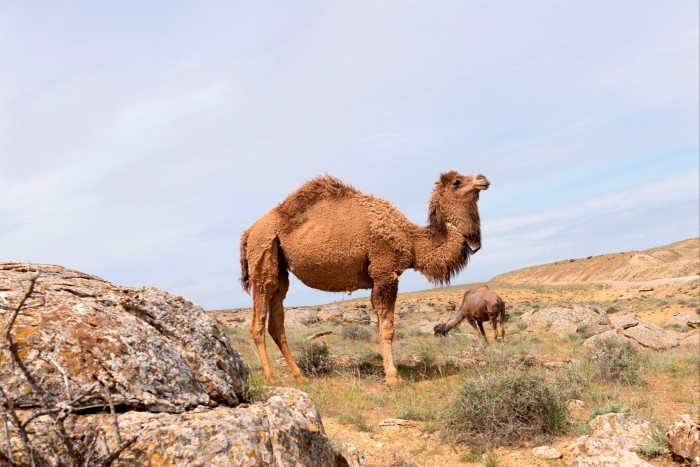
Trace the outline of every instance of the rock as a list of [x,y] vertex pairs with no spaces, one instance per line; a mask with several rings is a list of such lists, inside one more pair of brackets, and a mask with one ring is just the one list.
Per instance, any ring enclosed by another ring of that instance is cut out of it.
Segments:
[[532,449],[532,454],[537,457],[548,460],[555,460],[560,458],[564,455],[554,448],[546,445],[542,446],[536,447]]
[[[151,287],[137,288],[116,286],[99,278],[57,266],[21,263],[0,263],[1,304],[12,309],[21,299],[28,279],[40,272],[34,292],[15,322],[12,332],[14,342],[32,375],[41,375],[42,383],[50,401],[54,402],[64,395],[64,377],[52,360],[67,373],[70,391],[75,394],[96,381],[109,388],[114,404],[127,407],[144,408],[151,411],[182,412],[195,406],[236,405],[240,395],[247,391],[247,366],[213,318],[192,302]],[[0,367],[0,380],[17,407],[33,407],[40,404],[40,396],[32,391],[18,369],[4,363]],[[104,396],[96,394],[81,401],[78,407],[102,405]],[[0,308],[3,329],[9,313],[7,308]]]
[[[334,456],[323,428],[319,414],[310,398],[301,391],[290,388],[268,389],[265,402],[235,407],[201,408],[178,414],[129,411],[118,415],[119,430],[123,439],[128,439],[144,429],[132,447],[126,450],[113,465],[118,466],[185,465],[335,465]],[[100,427],[105,433],[103,442],[95,443],[93,456],[102,457],[118,445],[111,416],[105,414],[70,416],[66,423],[67,430],[74,439],[92,435]],[[55,433],[48,428],[51,422],[48,417],[42,417],[32,424],[54,434],[35,438],[33,446],[49,465],[61,465],[61,450],[55,448],[60,445]],[[25,454],[19,444],[15,443],[13,456],[21,465]]]
[[309,326],[318,323],[320,320],[318,316],[316,311],[310,308],[289,308],[285,310],[285,324],[289,323],[292,324],[300,324],[305,326]]
[[618,334],[617,330],[611,330],[593,336],[585,340],[583,346],[589,348],[597,346],[599,342],[603,340],[610,339],[628,340],[627,338]]
[[335,323],[339,323],[343,320],[343,316],[345,311],[341,306],[335,305],[327,305],[322,308],[317,315],[320,320],[327,322]]
[[651,424],[645,420],[637,419],[626,413],[610,413],[594,418],[589,424],[592,430],[591,435],[579,437],[571,446],[571,452],[574,458],[569,465],[574,466],[605,466],[609,465],[642,466],[650,465],[638,457],[635,452],[638,448],[652,441],[652,431]]
[[628,313],[624,313],[616,316],[610,317],[610,320],[613,326],[618,329],[625,329],[639,325],[639,320],[633,315]]
[[696,332],[693,332],[688,335],[682,337],[679,341],[679,345],[684,346],[688,345],[693,346],[697,349],[700,345],[700,333]]
[[416,327],[411,329],[409,333],[410,335],[423,336],[430,336],[434,335],[434,327],[440,322],[436,321],[431,321],[423,320],[417,323]]
[[[181,465],[335,465],[335,458],[318,412],[309,395],[292,388],[267,388],[255,404],[238,404],[247,390],[247,367],[211,317],[194,303],[151,287],[137,288],[116,286],[98,278],[57,266],[0,262],[0,327],[24,296],[28,278],[40,273],[33,292],[11,329],[17,353],[31,373],[37,376],[42,395],[28,385],[24,376],[5,363],[8,351],[0,347],[0,385],[15,407],[20,420],[25,420],[37,465],[73,465],[68,450],[51,417],[45,415],[30,419],[40,408],[64,407],[67,401],[82,393],[89,395],[71,407],[89,409],[67,415],[64,424],[66,435],[87,466],[97,463],[120,445],[114,421],[107,408],[107,388],[116,408],[120,439],[136,441],[113,462],[116,466]],[[11,448],[11,457],[18,466],[31,464],[13,423],[0,430],[0,448]],[[84,389],[95,380],[103,383],[88,393]]]
[[345,311],[342,318],[343,322],[351,324],[369,325],[371,321],[370,317],[365,309],[356,308]]
[[700,316],[694,313],[690,312],[675,313],[674,316],[667,320],[664,324],[669,325],[675,325],[690,328],[700,328]]
[[686,459],[692,462],[696,465],[700,465],[700,416],[684,414],[680,416],[680,420],[671,425],[667,434],[667,438],[671,452],[676,455]]
[[534,310],[527,312],[521,316],[520,320],[526,323],[529,330],[538,330],[551,332],[561,336],[575,332],[580,332],[592,335],[598,334],[613,329],[610,319],[604,312],[592,307],[574,304],[574,305],[564,307],[560,306],[550,307],[538,310]]
[[336,456],[336,466],[361,467],[362,465],[362,461],[364,457],[362,451],[358,449],[354,443],[350,442],[346,442],[342,444],[339,456]]
[[411,310],[410,309],[409,307],[405,306],[399,309],[396,314],[400,317],[403,317],[409,314]]
[[449,301],[445,306],[445,310],[448,311],[455,311],[457,306],[455,302],[453,301]]
[[435,309],[431,306],[426,304],[422,304],[417,308],[416,313],[432,315],[436,313]]
[[641,322],[636,326],[622,330],[622,335],[631,339],[641,346],[655,350],[666,350],[679,345],[677,339],[673,336],[654,323],[645,322]]
[[415,426],[415,422],[411,420],[391,418],[390,419],[386,419],[379,422],[377,426],[390,430],[397,430],[403,427],[411,427]]

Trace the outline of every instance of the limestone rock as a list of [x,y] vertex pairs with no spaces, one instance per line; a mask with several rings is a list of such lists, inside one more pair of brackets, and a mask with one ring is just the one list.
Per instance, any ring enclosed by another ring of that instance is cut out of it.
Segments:
[[342,322],[345,310],[342,306],[330,304],[325,306],[319,311],[318,316],[319,319],[326,322],[337,323]]
[[371,321],[370,317],[365,309],[359,308],[353,308],[355,309],[350,309],[344,312],[342,320],[346,323],[353,324],[369,325]]
[[684,312],[675,314],[663,324],[670,325],[676,325],[688,328],[700,328],[700,317],[696,313],[688,312]]
[[341,448],[340,455],[341,459],[336,458],[336,466],[342,466],[346,465],[349,467],[362,467],[362,461],[364,457],[362,451],[358,449],[354,443],[350,442],[343,443]]
[[570,306],[556,306],[527,312],[521,316],[520,320],[527,324],[529,330],[535,330],[548,331],[561,336],[575,332],[584,332],[593,335],[598,334],[613,329],[610,319],[603,311],[592,307],[575,304]]
[[570,464],[572,466],[600,466],[615,465],[646,466],[650,465],[638,457],[634,451],[640,447],[652,441],[652,433],[651,424],[645,420],[637,419],[626,413],[610,413],[594,418],[589,424],[592,430],[590,435],[581,437],[572,444],[571,449],[574,458]]
[[292,324],[300,324],[305,326],[309,326],[319,322],[320,320],[317,313],[313,309],[307,308],[289,308],[285,310],[285,324],[289,323]]
[[[123,439],[127,439],[145,429],[131,448],[125,451],[113,465],[118,466],[186,465],[249,465],[254,466],[279,465],[334,466],[335,461],[318,412],[309,397],[301,391],[290,388],[275,388],[268,390],[266,402],[234,407],[199,408],[178,414],[131,411],[118,415],[119,430]],[[67,431],[74,440],[89,436],[100,427],[105,431],[104,442],[95,443],[93,456],[104,456],[118,445],[111,417],[106,414],[70,416],[66,423]],[[61,465],[61,460],[65,461],[60,443],[54,434],[35,438],[34,447],[48,465]],[[22,465],[25,453],[16,441],[13,445],[13,457]],[[32,423],[34,428],[48,430],[50,419],[43,417]],[[0,441],[4,442],[4,433],[0,433]]]
[[671,452],[692,462],[696,465],[700,465],[700,416],[697,415],[693,416],[685,414],[680,416],[680,420],[671,425],[667,434],[667,438]]
[[693,346],[697,349],[700,345],[700,333],[696,332],[693,332],[689,334],[682,337],[679,341],[679,345],[687,346],[685,345]]
[[431,306],[426,304],[422,304],[417,308],[416,313],[422,314],[426,314],[431,315],[435,314],[435,309]]
[[622,330],[622,335],[633,340],[641,346],[655,350],[666,350],[678,346],[678,340],[672,335],[668,333],[656,324],[642,321],[639,325]]
[[564,455],[556,449],[546,445],[544,446],[539,446],[532,449],[533,455],[539,458],[550,460],[555,460],[560,458]]
[[627,338],[619,334],[618,334],[617,330],[611,330],[592,336],[584,341],[583,346],[589,348],[596,347],[600,341],[608,339],[628,340]]
[[[220,403],[235,405],[239,395],[247,391],[247,366],[213,318],[193,302],[150,287],[137,288],[116,286],[102,279],[58,266],[21,263],[0,263],[0,323],[3,327],[10,313],[22,298],[29,278],[40,272],[34,292],[15,322],[12,333],[15,344],[32,374],[41,376],[43,386],[52,402],[64,394],[64,378],[57,365],[67,372],[70,391],[77,393],[97,380],[110,389],[114,404],[157,411],[180,412],[199,405],[212,406]],[[18,369],[2,360],[7,356],[0,356],[0,380],[16,407],[32,407],[39,405],[39,396],[32,391]],[[82,401],[80,406],[86,407],[104,403],[103,396],[97,394]]]
[[633,315],[628,313],[624,313],[616,316],[610,317],[610,320],[613,326],[618,329],[625,329],[639,325],[639,320]]

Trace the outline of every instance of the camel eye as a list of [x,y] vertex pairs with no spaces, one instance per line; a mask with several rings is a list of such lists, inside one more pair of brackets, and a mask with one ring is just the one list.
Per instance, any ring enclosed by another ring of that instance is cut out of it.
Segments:
[[455,187],[459,187],[461,185],[461,181],[460,179],[456,179],[455,181],[454,179],[453,186]]

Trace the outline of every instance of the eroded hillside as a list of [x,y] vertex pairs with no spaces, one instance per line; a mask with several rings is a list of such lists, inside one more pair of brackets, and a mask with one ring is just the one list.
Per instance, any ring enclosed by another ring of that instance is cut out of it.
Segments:
[[515,284],[544,284],[619,281],[647,281],[700,275],[700,238],[693,238],[668,245],[641,251],[608,254],[576,259],[571,259],[525,268],[495,276],[491,282]]

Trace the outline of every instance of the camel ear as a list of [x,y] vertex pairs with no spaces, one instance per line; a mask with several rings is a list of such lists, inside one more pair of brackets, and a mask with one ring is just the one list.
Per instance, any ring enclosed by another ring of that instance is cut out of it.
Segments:
[[436,183],[436,187],[438,183],[443,186],[447,186],[447,185],[451,184],[457,174],[455,171],[450,171],[443,173],[440,175],[440,179]]

